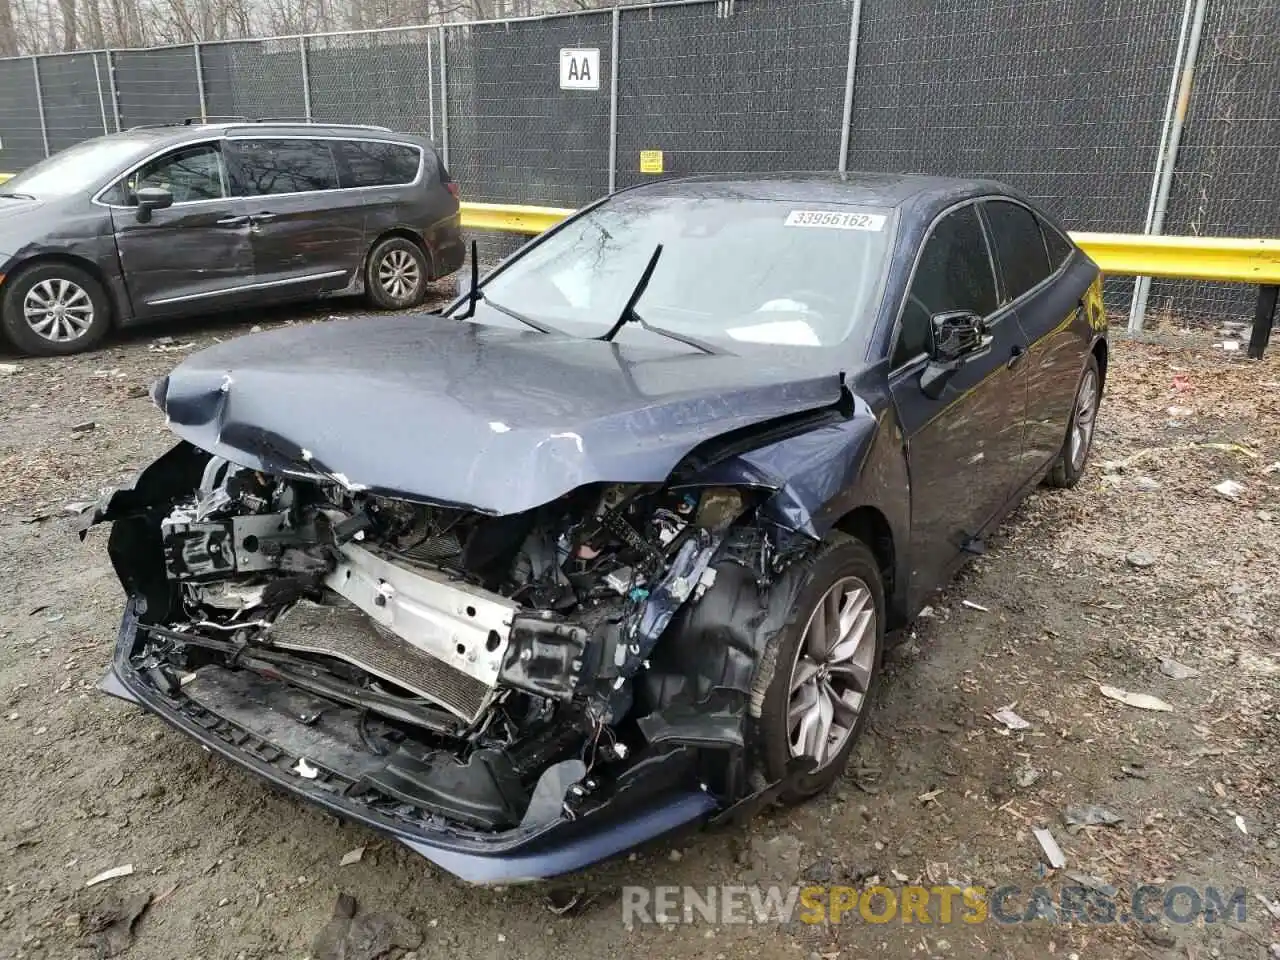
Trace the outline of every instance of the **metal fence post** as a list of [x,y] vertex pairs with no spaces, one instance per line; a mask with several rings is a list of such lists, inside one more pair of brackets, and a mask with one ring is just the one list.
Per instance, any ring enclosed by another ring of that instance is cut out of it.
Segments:
[[441,115],[441,123],[442,131],[441,135],[442,159],[446,169],[449,165],[449,133],[448,110],[447,67],[446,36],[446,29],[443,25],[439,27],[440,51]]
[[[95,82],[97,90],[104,136],[110,132],[106,110],[105,97],[103,92],[101,72],[99,62],[98,53],[96,52],[92,55],[95,75]],[[108,59],[108,66],[110,62]]]
[[200,42],[193,43],[194,62],[196,75],[199,107],[201,121],[206,122],[208,117],[207,103],[202,56]]
[[[1208,0],[1195,0],[1196,5],[1187,40],[1185,56],[1180,69],[1175,61],[1175,74],[1178,84],[1175,105],[1168,128],[1168,137],[1163,139],[1163,156],[1157,158],[1156,177],[1145,233],[1159,235],[1162,230],[1175,169],[1177,156],[1188,110],[1204,20]],[[1151,284],[1151,277],[1139,277],[1135,284],[1128,323],[1128,332],[1135,333],[1142,331],[1145,323],[1145,315]]]
[[299,45],[301,68],[301,81],[303,90],[304,108],[304,114],[307,122],[312,122],[312,104],[309,71],[309,57],[306,36],[299,36]]
[[620,10],[616,6],[612,11],[611,36],[611,61],[610,108],[608,166],[608,191],[611,195],[616,189],[617,152],[618,142],[619,71],[620,67],[619,53],[620,43]]
[[49,141],[41,84],[41,80],[38,56],[31,56],[36,97],[44,154],[46,158],[50,155]]
[[851,14],[847,63],[840,143],[840,150],[837,169],[842,174],[847,172],[856,67],[857,51],[860,29],[862,0],[853,0]]
[[429,138],[434,144],[436,137],[435,106],[435,84],[434,55],[432,39],[429,32],[426,38],[428,93],[429,126],[428,133]]
[[116,133],[121,131],[120,113],[116,83],[114,55],[111,50],[106,50],[107,73],[113,117]]

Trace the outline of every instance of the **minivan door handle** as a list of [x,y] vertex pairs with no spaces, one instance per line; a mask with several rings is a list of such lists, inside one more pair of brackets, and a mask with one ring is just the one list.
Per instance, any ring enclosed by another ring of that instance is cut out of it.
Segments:
[[220,227],[236,227],[246,225],[249,221],[249,217],[241,215],[242,216],[232,216],[224,217],[216,221],[216,225]]
[[255,224],[262,223],[270,223],[276,219],[276,214],[268,212],[264,212],[262,213],[255,214],[250,218]]

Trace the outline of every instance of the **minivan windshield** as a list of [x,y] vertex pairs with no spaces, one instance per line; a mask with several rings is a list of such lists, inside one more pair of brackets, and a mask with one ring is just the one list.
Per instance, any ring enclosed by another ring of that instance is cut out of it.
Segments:
[[88,191],[109,179],[131,161],[144,155],[146,148],[154,141],[138,138],[104,137],[80,143],[57,153],[26,170],[4,184],[2,188],[5,193],[27,194],[39,198],[68,196]]
[[618,319],[658,245],[664,250],[634,312],[648,324],[690,336],[766,344],[821,346],[843,342],[859,322],[869,322],[888,256],[893,218],[891,210],[840,204],[715,197],[662,197],[639,194],[618,196],[559,229],[484,284],[480,307],[504,308],[574,336],[599,336]]

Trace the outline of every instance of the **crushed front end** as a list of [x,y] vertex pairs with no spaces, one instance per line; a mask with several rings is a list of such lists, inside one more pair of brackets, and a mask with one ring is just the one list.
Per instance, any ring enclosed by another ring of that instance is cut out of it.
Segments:
[[765,588],[813,542],[761,519],[759,488],[698,484],[590,484],[536,509],[504,516],[380,495],[355,487],[339,474],[269,474],[234,464],[182,442],[97,508],[92,522],[113,521],[109,551],[129,597],[115,657],[103,689],[146,707],[212,749],[314,803],[392,835],[464,879],[489,883],[537,878],[579,868],[688,822],[767,796],[771,785],[750,782],[744,757],[758,658],[771,632],[779,629],[786,598]]

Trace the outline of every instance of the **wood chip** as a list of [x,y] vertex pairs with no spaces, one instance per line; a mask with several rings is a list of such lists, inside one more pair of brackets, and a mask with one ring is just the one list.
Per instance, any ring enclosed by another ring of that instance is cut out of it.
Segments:
[[366,848],[362,846],[354,849],[343,855],[340,861],[340,866],[345,866],[357,863],[361,861]]
[[1034,828],[1033,833],[1046,857],[1050,867],[1054,869],[1060,869],[1066,866],[1066,858],[1056,841],[1048,830],[1044,828]]
[[98,874],[87,881],[85,886],[90,887],[103,882],[131,875],[134,871],[134,865],[130,863],[109,869]]
[[1099,689],[1103,696],[1136,708],[1150,711],[1167,712],[1173,712],[1175,707],[1152,695],[1132,692],[1104,684],[1099,684]]
[[962,600],[962,606],[981,612],[990,612],[989,608],[968,600]]

